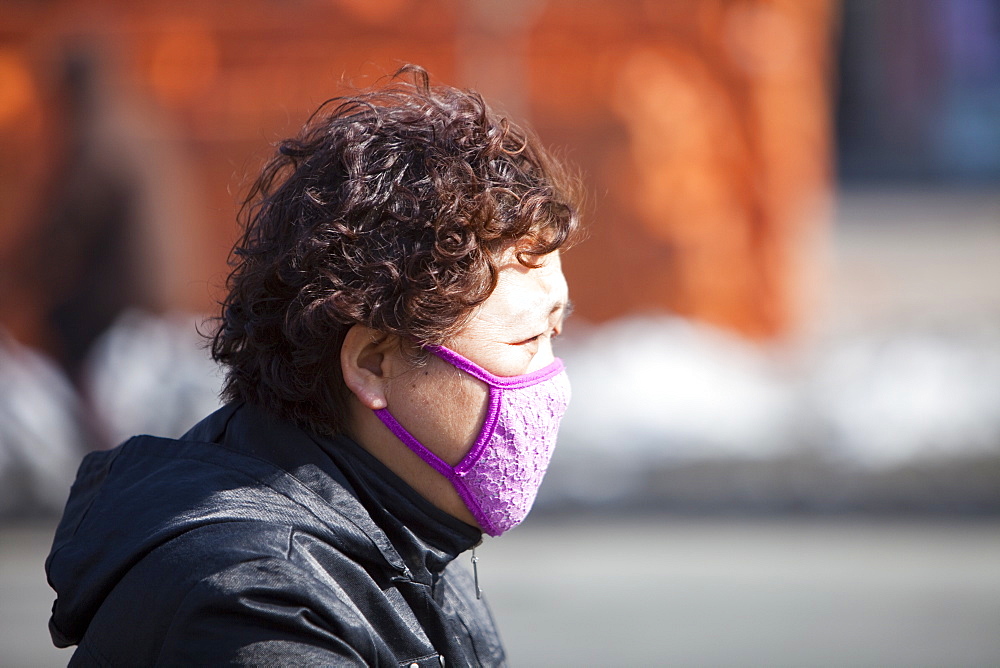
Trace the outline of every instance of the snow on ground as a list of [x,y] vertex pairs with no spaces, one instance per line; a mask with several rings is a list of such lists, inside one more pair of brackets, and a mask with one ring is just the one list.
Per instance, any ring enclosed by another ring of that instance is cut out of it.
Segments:
[[106,443],[118,443],[135,434],[148,434],[170,437],[180,436],[202,418],[218,408],[223,374],[217,365],[210,360],[204,339],[198,332],[202,320],[189,315],[173,314],[164,318],[136,312],[130,312],[123,315],[112,329],[103,335],[89,355],[86,388],[99,421],[104,426]]
[[672,317],[647,317],[622,320],[587,330],[558,349],[570,372],[574,394],[560,437],[581,455],[593,452],[640,460],[681,460],[724,457],[767,458],[808,447],[870,467],[891,466],[922,458],[1000,452],[1000,334],[993,332],[947,334],[912,332],[873,334],[836,341],[805,356],[759,346],[709,327]]
[[0,512],[14,510],[20,511],[41,509],[51,511],[62,510],[80,456],[86,447],[80,403],[73,389],[60,370],[48,359],[20,345],[0,331]]

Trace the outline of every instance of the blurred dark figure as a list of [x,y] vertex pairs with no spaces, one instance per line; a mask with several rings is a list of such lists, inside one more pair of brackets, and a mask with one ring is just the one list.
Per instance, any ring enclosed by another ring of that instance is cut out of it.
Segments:
[[78,48],[70,51],[63,64],[57,98],[65,145],[46,192],[47,198],[37,229],[18,258],[24,264],[18,273],[42,302],[49,336],[44,345],[78,386],[81,382],[84,360],[93,343],[126,308],[155,308],[153,292],[145,275],[140,244],[140,185],[137,170],[131,169],[115,133],[115,125],[107,116],[108,107],[100,83],[98,61],[91,50]]

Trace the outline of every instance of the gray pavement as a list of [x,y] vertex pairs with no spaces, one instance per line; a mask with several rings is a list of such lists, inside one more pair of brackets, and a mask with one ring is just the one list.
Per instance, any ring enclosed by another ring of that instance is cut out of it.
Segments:
[[[1000,520],[739,519],[604,518],[563,520],[537,516],[503,538],[488,540],[478,551],[481,578],[515,666],[1000,666]],[[41,569],[52,531],[51,525],[0,526],[0,666],[54,666],[66,664],[70,653],[50,647],[45,623],[52,598]]]
[[481,574],[514,666],[1000,666],[1000,522],[895,521],[810,519],[784,520],[711,520],[689,521],[648,519],[641,521],[574,522],[570,524],[531,523],[477,550]]

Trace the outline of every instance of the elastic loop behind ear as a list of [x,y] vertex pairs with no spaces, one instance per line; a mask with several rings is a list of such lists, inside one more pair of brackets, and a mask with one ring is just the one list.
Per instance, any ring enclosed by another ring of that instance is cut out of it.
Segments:
[[450,480],[454,480],[456,476],[452,467],[424,446],[403,427],[391,414],[387,409],[374,410],[375,415],[383,422],[396,437],[420,457],[424,461]]

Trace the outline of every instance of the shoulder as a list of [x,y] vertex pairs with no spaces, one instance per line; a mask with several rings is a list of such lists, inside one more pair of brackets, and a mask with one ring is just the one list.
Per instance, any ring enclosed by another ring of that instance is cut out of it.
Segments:
[[330,588],[321,571],[287,555],[267,555],[235,561],[206,573],[183,588],[184,593],[163,616],[169,622],[164,630],[156,662],[170,665],[239,663],[243,664],[370,665],[377,638],[371,635],[369,625],[346,592]]
[[[379,654],[380,639],[354,599],[378,596],[377,576],[332,546],[327,538],[287,524],[249,520],[221,522],[192,529],[157,548],[129,570],[103,603],[85,637],[86,650],[115,662],[116,658],[167,665],[205,665],[227,663],[261,665],[272,663],[314,665],[369,665]],[[142,610],[142,623],[136,623],[136,610]],[[354,583],[346,591],[342,583]]]

